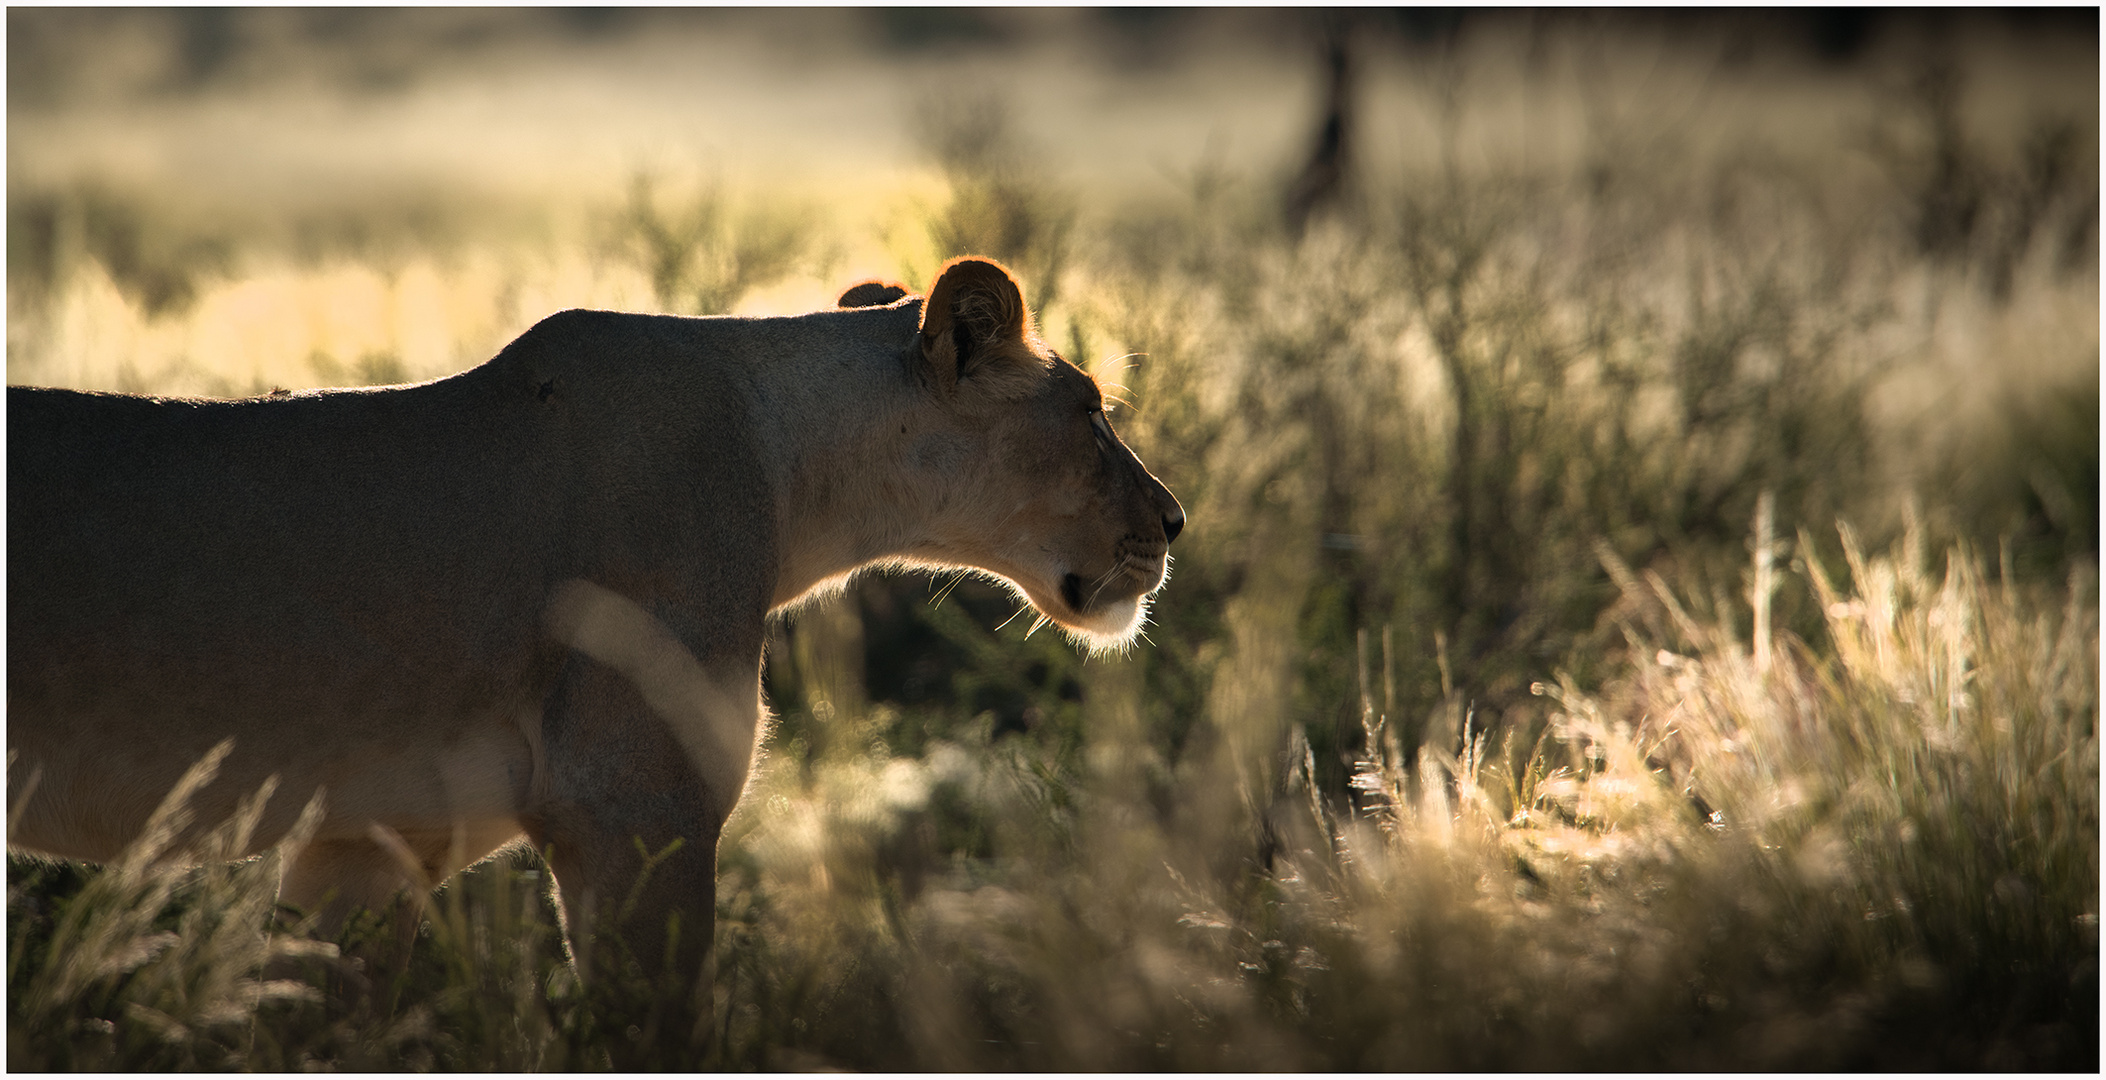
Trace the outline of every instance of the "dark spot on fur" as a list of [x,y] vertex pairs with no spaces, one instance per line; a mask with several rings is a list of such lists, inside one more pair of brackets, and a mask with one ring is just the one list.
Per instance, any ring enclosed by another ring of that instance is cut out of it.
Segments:
[[539,401],[546,402],[556,394],[556,385],[554,380],[547,380],[540,384],[538,390]]
[[1082,581],[1078,575],[1071,572],[1064,575],[1060,587],[1061,597],[1071,610],[1078,612],[1082,611]]

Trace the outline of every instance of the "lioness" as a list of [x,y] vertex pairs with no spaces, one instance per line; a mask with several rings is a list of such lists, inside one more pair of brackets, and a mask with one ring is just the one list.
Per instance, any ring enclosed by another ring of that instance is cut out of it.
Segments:
[[[279,781],[252,841],[258,851],[286,833],[313,792],[325,790],[326,818],[283,875],[282,898],[323,913],[326,927],[419,881],[437,882],[522,835],[549,857],[573,944],[618,906],[631,956],[693,975],[712,937],[715,843],[748,778],[760,728],[759,674],[765,618],[874,564],[974,568],[999,577],[1087,645],[1116,648],[1136,634],[1185,518],[1177,501],[1117,438],[1096,383],[1037,339],[1016,283],[999,264],[969,257],[946,265],[926,300],[872,284],[849,291],[842,309],[784,318],[690,318],[572,310],[546,318],[477,369],[419,385],[212,401],[8,388],[8,742],[18,753],[14,845],[99,862],[118,855],[185,769],[227,738],[233,749],[194,803],[197,821],[220,821],[270,776]],[[642,859],[672,850],[637,886]]]

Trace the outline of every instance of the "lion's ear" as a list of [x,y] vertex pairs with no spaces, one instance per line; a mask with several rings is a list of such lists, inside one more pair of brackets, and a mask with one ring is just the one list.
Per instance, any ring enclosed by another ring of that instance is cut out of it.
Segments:
[[838,308],[855,308],[887,305],[907,295],[907,290],[896,284],[873,279],[853,285],[842,294],[837,303]]
[[1029,317],[1018,285],[1006,269],[991,260],[967,257],[953,260],[942,269],[924,304],[920,341],[924,357],[937,384],[948,391],[962,380],[983,377],[1006,383],[1010,367],[1044,366],[1025,342]]

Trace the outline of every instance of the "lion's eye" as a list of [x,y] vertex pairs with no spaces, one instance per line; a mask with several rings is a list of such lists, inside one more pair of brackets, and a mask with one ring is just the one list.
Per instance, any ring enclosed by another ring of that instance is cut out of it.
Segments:
[[1089,420],[1094,431],[1099,438],[1108,444],[1114,441],[1114,436],[1105,413],[1100,409],[1093,409],[1089,414]]

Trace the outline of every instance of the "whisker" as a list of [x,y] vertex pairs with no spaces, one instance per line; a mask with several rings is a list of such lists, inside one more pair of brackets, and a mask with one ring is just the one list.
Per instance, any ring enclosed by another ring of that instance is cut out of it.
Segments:
[[[1125,361],[1145,358],[1147,354],[1139,352],[1130,352],[1122,355],[1101,359],[1092,367],[1096,370],[1104,370],[1115,364],[1120,364]],[[1102,392],[1105,388],[1113,388],[1125,393],[1131,393],[1131,388],[1125,385],[1092,375],[1090,376]],[[1124,398],[1106,394],[1105,396],[1123,405],[1128,403]]]
[[1026,641],[1042,627],[1048,624],[1050,620],[1047,616],[1040,614],[1023,636],[1025,636]]
[[1116,574],[1129,569],[1128,561],[1131,557],[1122,555],[1120,561],[1116,563],[1094,583],[1095,587],[1083,606],[1086,608],[1094,604],[1098,596],[1111,582]]
[[994,629],[997,633],[1027,611],[1032,610],[1031,606],[1027,604],[1022,606],[1001,624]]
[[941,603],[946,599],[967,576],[967,572],[962,570],[955,573],[950,579],[938,592],[931,602],[931,607],[940,607]]

